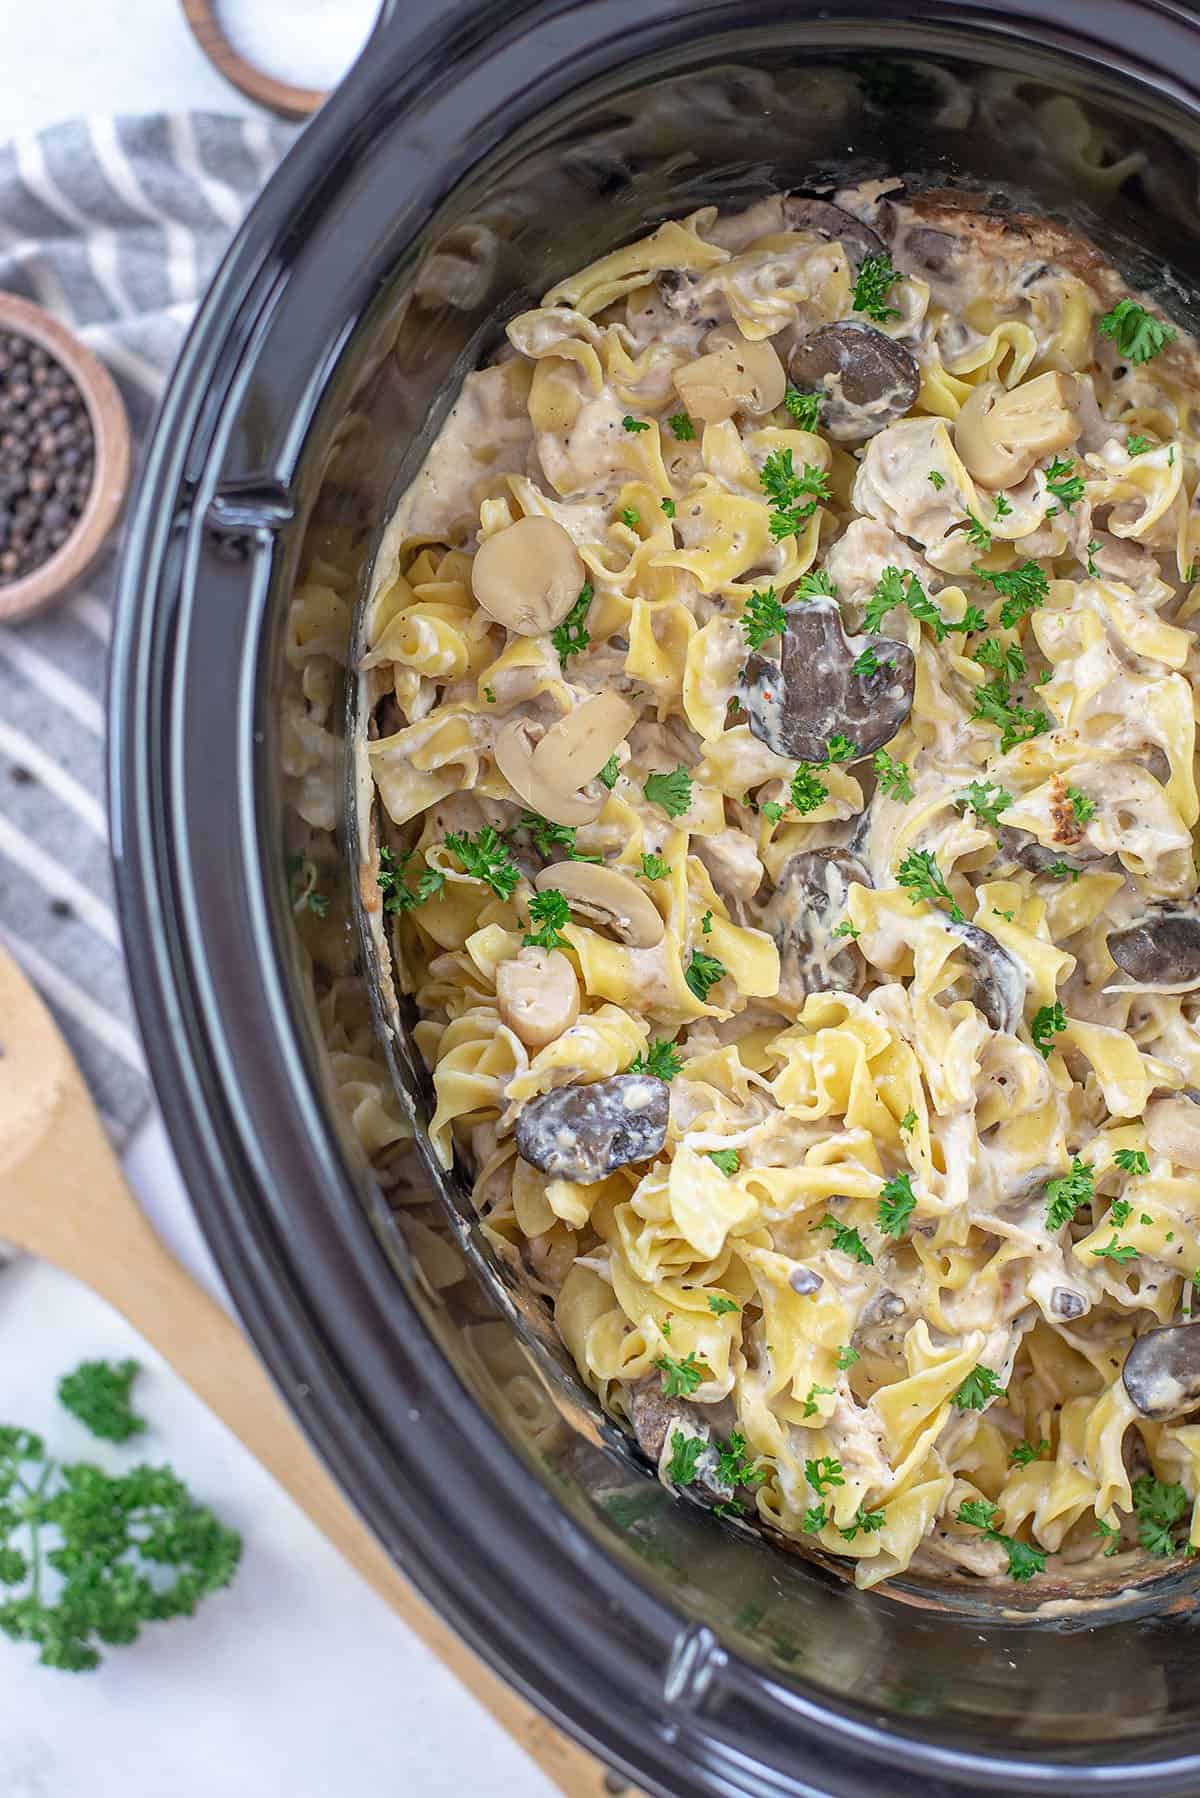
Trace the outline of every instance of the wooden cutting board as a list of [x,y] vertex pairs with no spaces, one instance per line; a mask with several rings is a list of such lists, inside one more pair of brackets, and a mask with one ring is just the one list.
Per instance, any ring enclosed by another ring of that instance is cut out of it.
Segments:
[[568,1798],[594,1798],[629,1790],[494,1675],[420,1598],[349,1505],[312,1449],[240,1329],[168,1252],[139,1209],[103,1131],[82,1078],[50,1015],[11,957],[0,949],[0,1235],[84,1282],[121,1312],[273,1475],[327,1537]]

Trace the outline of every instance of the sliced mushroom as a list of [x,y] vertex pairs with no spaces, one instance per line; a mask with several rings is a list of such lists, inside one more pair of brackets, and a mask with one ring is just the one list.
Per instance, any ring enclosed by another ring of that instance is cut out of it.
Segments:
[[1175,1165],[1200,1171],[1200,1105],[1184,1093],[1152,1099],[1143,1112],[1148,1143],[1154,1151],[1169,1158]]
[[991,489],[1017,485],[1041,457],[1065,448],[1076,441],[1082,428],[1077,406],[1078,390],[1073,376],[1049,371],[1008,391],[995,382],[984,382],[967,397],[954,423],[953,432],[956,451],[974,480]]
[[1073,1289],[1057,1285],[1052,1291],[1050,1301],[1050,1310],[1055,1317],[1064,1320],[1074,1320],[1085,1314],[1090,1308],[1088,1299],[1086,1295]]
[[846,320],[822,327],[800,340],[791,353],[790,371],[793,381],[803,390],[824,391],[827,397],[821,413],[821,428],[828,436],[841,441],[859,441],[873,436],[909,411],[917,398],[921,377],[918,363],[909,350],[868,323]]
[[988,932],[968,921],[957,922],[947,918],[944,923],[948,931],[958,939],[975,985],[975,1003],[993,1030],[1005,1034],[1013,1034],[1022,1019],[1026,992],[1026,975],[1019,961]]
[[515,1132],[517,1150],[523,1158],[549,1176],[593,1185],[621,1166],[653,1158],[664,1145],[669,1114],[669,1088],[663,1081],[643,1074],[621,1074],[593,1083],[576,1083],[555,1088],[526,1103],[517,1117]]
[[[750,656],[743,672],[740,693],[751,733],[780,756],[816,763],[825,760],[831,738],[840,735],[855,745],[854,761],[867,757],[894,737],[911,711],[915,682],[915,658],[907,645],[872,633],[847,638],[837,601],[823,597],[788,607],[779,663],[758,652]],[[856,670],[855,664],[867,649],[874,651],[876,667],[870,672]]]
[[637,711],[615,692],[608,691],[590,697],[553,725],[534,747],[532,759],[534,775],[560,791],[572,793],[596,777],[636,722]]
[[757,911],[758,922],[772,935],[780,953],[780,998],[787,1004],[799,1004],[810,992],[827,991],[859,992],[865,981],[865,962],[852,941],[833,937],[832,930],[844,914],[848,890],[851,884],[873,885],[867,870],[850,851],[836,846],[796,852],[781,867],[771,896]]
[[519,635],[530,636],[546,634],[560,624],[577,601],[586,581],[586,570],[569,533],[552,518],[529,515],[496,532],[480,545],[471,567],[472,590],[480,607],[491,617]]
[[529,808],[555,823],[575,827],[594,821],[602,809],[603,800],[578,793],[568,793],[546,780],[534,765],[535,743],[530,734],[530,720],[518,718],[511,720],[497,733],[494,750],[496,763],[501,773]]
[[538,873],[534,883],[539,891],[554,889],[561,892],[573,911],[604,926],[623,941],[636,948],[651,948],[664,939],[663,919],[648,893],[631,878],[615,868],[579,861],[565,861],[549,865]]
[[840,242],[855,267],[867,256],[882,254],[885,246],[878,234],[856,216],[828,201],[789,194],[784,197],[782,207],[784,223],[789,230],[814,232],[827,240]]
[[824,1283],[823,1277],[813,1269],[803,1264],[799,1264],[794,1267],[789,1275],[789,1285],[794,1292],[801,1296],[810,1296],[821,1288]]
[[571,962],[559,951],[526,945],[514,958],[500,963],[496,971],[496,988],[500,1018],[528,1048],[539,1049],[554,1041],[577,1020],[580,1008],[578,983]]
[[772,410],[782,402],[788,381],[776,350],[767,341],[751,342],[729,325],[706,338],[706,353],[676,370],[673,382],[687,413],[706,422],[721,422],[739,411],[762,414]]
[[1138,1337],[1127,1354],[1122,1373],[1123,1383],[1130,1400],[1141,1416],[1159,1422],[1175,1419],[1200,1406],[1200,1324],[1178,1324],[1150,1330]]
[[1047,847],[1036,836],[1017,827],[1001,825],[997,832],[997,843],[1001,854],[1033,872],[1040,873],[1054,866],[1063,866],[1075,871],[1081,871],[1096,864],[1097,857],[1083,852],[1085,846],[1078,846],[1073,854],[1060,847]]
[[1200,986],[1200,916],[1194,908],[1165,905],[1155,908],[1128,926],[1110,933],[1107,940],[1109,952],[1117,966],[1139,983],[1169,984],[1175,987]]

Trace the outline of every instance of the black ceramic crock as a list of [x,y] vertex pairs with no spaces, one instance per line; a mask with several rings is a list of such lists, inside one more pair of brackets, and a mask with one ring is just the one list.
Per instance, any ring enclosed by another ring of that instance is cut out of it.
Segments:
[[[1039,1613],[1037,1592],[900,1585],[874,1594],[669,1498],[604,1424],[560,1360],[529,1331],[465,1222],[457,1236],[474,1269],[453,1289],[430,1279],[339,1114],[285,894],[279,712],[287,598],[313,518],[342,515],[368,536],[419,461],[461,373],[499,342],[499,322],[588,258],[705,201],[743,202],[770,188],[886,172],[983,191],[998,209],[1021,202],[1080,226],[1191,328],[1199,273],[1200,30],[1187,7],[1148,0],[810,6],[778,0],[583,0],[576,5],[390,0],[360,63],[302,137],[247,219],[202,308],[163,406],[130,520],[113,657],[111,754],[114,849],[133,988],[164,1113],[203,1226],[260,1352],[347,1492],[428,1597],[493,1665],[562,1724],[651,1791],[683,1795],[1064,1793],[1181,1794],[1200,1791],[1200,1686],[1191,1577],[1175,1571],[1102,1603]],[[419,1165],[406,1197],[461,1210],[461,1194]],[[400,1045],[395,1067],[422,1109],[421,1080]],[[1081,116],[1094,128],[1083,151],[1068,147]]]

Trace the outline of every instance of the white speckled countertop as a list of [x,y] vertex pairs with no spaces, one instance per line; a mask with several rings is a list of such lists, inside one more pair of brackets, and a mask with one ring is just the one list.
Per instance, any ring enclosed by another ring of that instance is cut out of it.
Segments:
[[[29,1649],[0,1640],[0,1798],[317,1798],[450,1798],[551,1798],[554,1788],[493,1721],[341,1560],[243,1450],[109,1308],[62,1275],[26,1261],[0,1273],[0,1418],[42,1430],[65,1454],[103,1459],[104,1453],[54,1402],[56,1378],[85,1357],[136,1355],[145,1367],[135,1398],[155,1430],[145,1441],[146,1458],[167,1460],[245,1536],[245,1562],[232,1590],[213,1599],[190,1621],[152,1628],[135,1649],[115,1652],[97,1674],[70,1676],[40,1669]],[[205,61],[184,24],[177,0],[122,0],[117,8],[82,0],[47,0],[40,6],[5,6],[0,136],[49,124],[76,113],[196,108],[243,112],[249,107]],[[204,1278],[213,1279],[160,1125],[152,1120],[136,1140],[126,1166],[136,1189],[173,1248]],[[362,30],[369,0],[226,0],[231,32],[247,48],[262,40],[263,12],[346,31],[349,54]],[[311,37],[294,54],[309,59],[296,73],[328,65],[338,45]]]

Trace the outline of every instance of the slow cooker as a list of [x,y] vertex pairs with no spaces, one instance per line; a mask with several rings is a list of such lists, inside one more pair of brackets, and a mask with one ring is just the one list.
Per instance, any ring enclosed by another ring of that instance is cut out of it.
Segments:
[[[157,422],[128,529],[111,675],[113,846],[133,987],[163,1110],[199,1216],[247,1327],[320,1452],[395,1559],[476,1650],[555,1720],[648,1790],[665,1794],[953,1795],[994,1791],[1179,1795],[1200,1790],[1200,1681],[1195,1676],[1196,1580],[1187,1569],[1064,1600],[912,1579],[860,1594],[840,1574],[672,1498],[584,1390],[543,1319],[480,1239],[460,1184],[437,1174],[421,1142],[429,1085],[405,1034],[379,1013],[378,1055],[417,1134],[369,1159],[351,1119],[324,996],[361,984],[363,1017],[379,983],[354,918],[352,831],[322,878],[342,887],[318,948],[288,896],[290,592],[327,532],[361,547],[362,582],[391,500],[413,476],[464,372],[496,348],[505,319],[591,257],[696,206],[883,175],[960,190],[991,210],[1029,209],[1073,225],[1184,326],[1199,325],[1200,20],[1172,0],[821,5],[753,0],[388,0],[361,61],[302,136],[252,211],[201,308]],[[342,700],[334,694],[325,780],[333,822],[352,813]],[[354,667],[352,604],[331,658]]]

